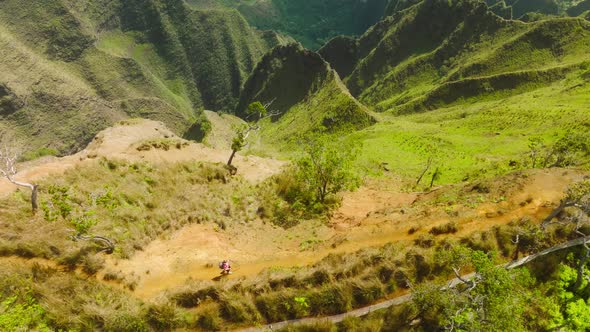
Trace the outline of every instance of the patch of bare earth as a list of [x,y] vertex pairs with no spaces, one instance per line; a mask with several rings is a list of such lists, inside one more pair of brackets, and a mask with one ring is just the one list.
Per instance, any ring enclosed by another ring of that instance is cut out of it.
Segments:
[[[73,155],[60,158],[46,158],[41,161],[21,165],[21,171],[16,175],[15,179],[30,182],[34,182],[40,179],[61,174],[66,170],[102,157],[110,159],[121,159],[129,161],[147,161],[155,164],[168,162],[197,161],[226,163],[231,153],[229,149],[225,150],[209,148],[202,144],[187,141],[178,137],[168,129],[160,122],[149,120],[127,120],[121,124],[101,131],[88,146],[87,148]],[[233,162],[239,171],[239,175],[252,182],[259,182],[280,171],[285,162],[277,160],[252,156],[243,156],[237,155]],[[142,143],[158,140],[168,140],[181,142],[180,149],[173,146],[168,149],[154,148],[147,150],[137,150]],[[0,179],[0,195],[13,192],[17,187],[4,179]]]

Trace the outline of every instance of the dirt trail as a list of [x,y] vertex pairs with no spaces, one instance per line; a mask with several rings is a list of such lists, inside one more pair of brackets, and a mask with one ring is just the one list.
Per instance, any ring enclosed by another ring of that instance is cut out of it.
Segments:
[[[542,220],[562,196],[564,190],[568,184],[582,178],[582,172],[555,170],[531,170],[514,191],[497,203],[490,202],[481,204],[475,208],[460,207],[457,216],[449,216],[442,207],[429,204],[432,195],[421,195],[414,193],[403,193],[392,183],[390,190],[384,189],[382,184],[371,183],[357,191],[345,194],[342,205],[334,215],[329,225],[303,223],[299,226],[286,231],[256,222],[249,225],[237,225],[226,231],[217,231],[213,226],[201,225],[191,225],[176,232],[170,238],[154,241],[130,259],[109,262],[109,268],[138,278],[135,295],[144,299],[154,298],[162,291],[185,284],[188,279],[210,280],[218,276],[219,271],[215,266],[218,261],[227,258],[234,262],[234,273],[230,278],[251,277],[268,268],[304,266],[315,263],[329,254],[353,252],[366,247],[381,246],[390,242],[411,240],[427,232],[433,226],[455,221],[460,229],[454,236],[467,235],[477,230],[483,230],[528,216],[534,221]],[[421,207],[411,207],[414,201],[427,202]],[[414,234],[409,234],[409,228],[418,228]],[[512,182],[512,178],[508,177],[503,181]]]
[[[208,148],[202,144],[194,143],[179,138],[160,122],[145,120],[134,119],[125,121],[126,125],[118,125],[101,131],[88,146],[87,148],[73,155],[60,158],[45,158],[40,161],[20,165],[21,171],[14,177],[18,180],[34,182],[46,177],[58,175],[71,168],[94,160],[101,157],[113,159],[122,159],[130,161],[147,161],[155,163],[188,161],[193,160],[200,161],[225,163],[231,152],[230,150]],[[240,175],[252,182],[258,182],[278,172],[285,163],[281,161],[265,158],[238,155],[234,160],[234,164],[238,167]],[[151,140],[166,140],[164,139],[177,140],[189,144],[179,149],[173,146],[167,150],[153,148],[146,151],[138,151],[137,147],[144,142]],[[14,191],[17,187],[4,179],[0,179],[0,195],[5,195]]]

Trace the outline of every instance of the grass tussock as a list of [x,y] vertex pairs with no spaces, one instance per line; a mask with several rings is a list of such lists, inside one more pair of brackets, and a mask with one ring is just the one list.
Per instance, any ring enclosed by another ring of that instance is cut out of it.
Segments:
[[167,151],[173,148],[180,150],[185,147],[189,145],[188,141],[177,139],[159,139],[157,140],[151,140],[140,143],[138,145],[136,148],[137,151],[149,151],[153,149]]
[[457,232],[458,231],[458,227],[455,222],[449,222],[442,225],[436,226],[431,228],[429,232],[431,234],[437,236],[435,235],[448,234],[453,234]]

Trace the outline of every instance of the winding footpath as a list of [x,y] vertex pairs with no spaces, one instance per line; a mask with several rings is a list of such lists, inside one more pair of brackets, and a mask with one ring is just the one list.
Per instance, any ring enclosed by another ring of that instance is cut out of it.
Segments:
[[[344,313],[336,315],[323,317],[312,317],[285,321],[264,325],[265,326],[253,327],[235,331],[240,332],[274,331],[282,329],[288,326],[308,325],[326,322],[337,323],[341,322],[348,317],[361,317],[369,314],[372,312],[411,301],[411,294],[406,294],[383,302],[357,309]],[[508,269],[513,269],[526,264],[538,258],[557,251],[581,245],[590,242],[590,237],[584,237],[560,244],[544,250],[532,255],[526,256],[520,259],[499,266]],[[458,277],[450,280],[447,287],[451,288],[463,283]],[[476,274],[471,273],[461,276],[461,279],[466,280],[473,278]]]

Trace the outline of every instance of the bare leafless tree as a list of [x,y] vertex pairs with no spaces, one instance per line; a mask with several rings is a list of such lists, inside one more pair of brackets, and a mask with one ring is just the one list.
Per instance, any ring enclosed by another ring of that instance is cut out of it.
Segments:
[[12,183],[18,186],[30,188],[31,190],[31,201],[33,214],[36,213],[38,206],[37,200],[38,186],[37,184],[30,183],[16,180],[14,177],[17,173],[17,163],[22,153],[22,148],[16,139],[8,133],[0,133],[0,174]]

